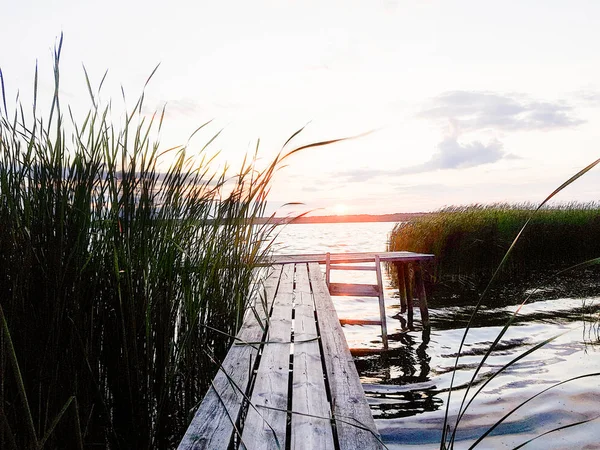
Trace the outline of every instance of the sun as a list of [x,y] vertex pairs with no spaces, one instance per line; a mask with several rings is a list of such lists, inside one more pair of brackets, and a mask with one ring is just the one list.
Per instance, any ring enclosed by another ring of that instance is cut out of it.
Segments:
[[334,214],[339,215],[343,215],[347,214],[348,210],[348,207],[344,204],[337,204],[332,207]]

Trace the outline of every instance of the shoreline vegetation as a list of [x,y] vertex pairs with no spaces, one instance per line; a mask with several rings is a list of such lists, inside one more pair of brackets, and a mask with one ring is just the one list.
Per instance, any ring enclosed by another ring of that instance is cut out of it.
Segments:
[[[515,238],[535,209],[535,205],[498,203],[489,205],[451,206],[433,213],[422,215],[410,221],[396,224],[391,233],[388,247],[389,251],[404,250],[435,254],[435,261],[428,268],[428,278],[435,301],[452,299],[462,304],[472,302],[481,293],[500,264]],[[510,302],[516,293],[528,287],[543,285],[545,297],[564,294],[566,288],[574,295],[599,295],[600,291],[593,281],[599,272],[597,266],[556,274],[582,262],[596,258],[600,253],[600,202],[570,203],[544,207],[536,213],[512,250],[510,256],[502,265],[497,275],[497,281],[489,293],[490,297]]]
[[[215,164],[210,149],[220,130],[199,151],[187,147],[192,137],[211,122],[199,126],[187,140],[187,144],[163,150],[158,142],[166,110],[146,113],[143,90],[135,105],[118,112],[111,101],[100,102],[105,75],[96,88],[83,68],[91,107],[81,119],[60,101],[59,65],[63,36],[54,49],[54,93],[46,115],[39,110],[37,66],[35,71],[32,108],[25,107],[17,97],[15,106],[7,107],[4,73],[0,72],[0,293],[0,449],[80,448],[143,449],[176,448],[234,339],[252,300],[261,294],[261,269],[274,241],[276,224],[268,221],[257,226],[256,219],[264,216],[273,176],[296,152],[349,139],[343,138],[292,147],[291,142],[304,128],[294,132],[274,158],[258,167],[258,141],[255,154],[247,154],[235,172]],[[145,89],[158,66],[146,81]]]
[[0,376],[0,449],[80,448],[147,449],[176,447],[235,336],[252,296],[258,293],[256,269],[269,251],[273,225],[252,226],[253,218],[263,217],[272,177],[284,159],[299,149],[283,151],[263,169],[256,167],[256,155],[248,155],[234,175],[215,167],[208,148],[218,133],[197,153],[183,146],[160,151],[158,141],[165,111],[145,114],[142,94],[132,108],[116,112],[112,102],[100,103],[100,92],[104,79],[95,88],[83,69],[92,105],[83,119],[76,119],[63,107],[59,93],[59,64],[63,36],[54,51],[55,90],[48,109],[38,103],[37,67],[33,89],[33,109],[18,103],[8,108],[2,71],[0,75],[3,96],[0,105]]

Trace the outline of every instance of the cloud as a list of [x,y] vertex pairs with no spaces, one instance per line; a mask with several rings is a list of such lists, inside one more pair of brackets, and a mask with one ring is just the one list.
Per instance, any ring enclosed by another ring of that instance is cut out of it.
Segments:
[[174,118],[183,117],[206,117],[211,118],[221,116],[227,113],[241,109],[244,107],[241,103],[207,101],[201,102],[189,97],[174,99],[167,101],[161,101],[154,105],[150,102],[145,103],[142,107],[142,113],[148,115],[165,108],[165,116]]
[[580,91],[576,93],[576,96],[581,99],[586,103],[589,105],[594,106],[600,106],[600,92],[596,91],[584,90],[586,91]]
[[434,106],[420,113],[419,117],[435,119],[451,119],[462,131],[475,131],[487,129],[495,129],[505,131],[548,130],[578,126],[585,122],[573,115],[573,108],[563,102],[555,102],[533,101],[522,95],[503,95],[489,92],[469,91],[450,91],[442,94],[434,99]]
[[360,168],[362,169],[357,169],[340,172],[334,176],[345,178],[349,182],[362,182],[367,181],[380,176],[384,176],[393,175],[392,171],[377,169],[364,169]]
[[506,157],[508,155],[504,152],[502,143],[496,139],[486,145],[479,141],[474,141],[470,143],[462,144],[458,142],[457,136],[451,136],[446,138],[439,144],[436,152],[429,161],[420,166],[406,169],[409,173],[413,173],[438,169],[457,169],[468,168],[496,162]]
[[[564,102],[537,101],[520,94],[503,95],[491,92],[469,91],[452,91],[441,94],[434,99],[432,107],[419,113],[419,117],[431,119],[441,119],[450,125],[450,131],[437,146],[435,152],[429,160],[421,164],[395,169],[364,168],[339,172],[337,176],[349,182],[364,182],[380,177],[391,177],[416,174],[441,170],[461,170],[495,163],[500,161],[522,159],[518,156],[506,151],[502,142],[496,138],[486,142],[474,139],[491,130],[493,136],[497,131],[509,132],[513,131],[551,130],[578,126],[585,122],[575,116],[573,108]],[[469,132],[475,135],[468,138]]]
[[458,142],[458,136],[455,134],[446,138],[438,144],[436,152],[432,156],[430,160],[418,165],[393,170],[371,169],[359,169],[341,172],[335,176],[343,177],[350,182],[364,182],[380,176],[394,176],[414,174],[447,169],[464,169],[494,163],[501,160],[520,159],[519,157],[505,151],[501,142],[495,139],[486,144],[479,141],[464,143]]
[[165,116],[196,116],[199,114],[204,112],[200,104],[190,99],[179,99],[177,100],[172,100],[168,102],[161,102],[155,106],[148,102],[144,103],[142,107],[142,113],[146,115],[151,115],[157,112],[160,113],[163,108],[165,108]]
[[166,106],[167,112],[171,114],[190,115],[196,115],[202,112],[204,112],[202,107],[195,100],[188,98],[181,98],[183,99],[172,100],[167,102]]

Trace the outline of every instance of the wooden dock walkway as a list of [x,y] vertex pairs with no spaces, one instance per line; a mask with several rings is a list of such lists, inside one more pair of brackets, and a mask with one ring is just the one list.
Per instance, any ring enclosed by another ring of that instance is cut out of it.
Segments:
[[[335,449],[346,450],[383,448],[342,329],[330,296],[329,289],[319,264],[369,262],[365,254],[353,258],[322,255],[283,256],[275,258],[264,286],[264,292],[248,312],[234,344],[221,365],[220,369],[179,446],[180,450],[195,449]],[[373,261],[392,261],[382,254],[373,254]],[[404,252],[403,262],[422,260],[413,258]]]
[[[412,329],[414,318],[413,306],[414,292],[419,300],[419,306],[422,326],[429,327],[429,314],[423,272],[423,264],[434,259],[434,255],[402,251],[392,252],[329,253],[293,255],[275,255],[270,262],[280,264],[306,262],[314,262],[325,265],[326,273],[326,282],[332,296],[354,296],[379,297],[380,320],[375,322],[371,321],[361,321],[361,324],[380,324],[382,328],[382,338],[385,349],[387,346],[387,335],[383,286],[381,274],[381,263],[388,263],[394,266],[396,272],[401,306],[401,313],[407,313],[408,327]],[[368,285],[362,284],[330,283],[330,270],[372,270],[377,272],[377,284]],[[361,266],[360,263],[375,263],[371,266]]]

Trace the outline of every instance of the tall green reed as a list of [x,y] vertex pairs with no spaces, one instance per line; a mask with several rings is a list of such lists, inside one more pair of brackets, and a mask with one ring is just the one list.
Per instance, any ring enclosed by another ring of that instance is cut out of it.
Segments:
[[25,448],[102,446],[112,448],[172,448],[181,436],[218,368],[214,361],[224,357],[239,326],[256,285],[255,270],[270,250],[274,225],[253,225],[253,219],[263,216],[272,178],[286,157],[313,144],[281,153],[262,170],[256,166],[256,155],[248,155],[235,175],[216,168],[207,146],[193,156],[186,145],[162,151],[156,138],[163,124],[164,110],[147,117],[143,112],[143,93],[132,109],[125,111],[121,126],[112,124],[112,104],[102,105],[97,98],[103,83],[95,90],[85,72],[92,107],[81,122],[70,113],[68,121],[59,95],[59,65],[63,37],[54,52],[55,90],[48,115],[39,113],[36,67],[33,109],[27,113],[19,103],[12,113],[7,106],[2,73],[3,104],[0,119],[0,319],[0,448]]
[[594,202],[562,204],[541,208],[531,217],[537,205],[529,204],[502,204],[458,206],[448,207],[441,210],[395,226],[392,232],[389,246],[391,250],[407,250],[436,254],[436,259],[431,276],[439,283],[449,283],[456,281],[482,289],[495,271],[514,238],[524,224],[528,221],[528,232],[521,237],[511,252],[511,258],[504,262],[498,275],[504,281],[525,281],[532,276],[551,270],[555,271],[600,254],[600,243],[597,238],[600,231],[600,205]]
[[[521,303],[490,345],[475,369],[464,393],[456,416],[450,417],[450,406],[454,385],[454,377],[459,364],[461,354],[470,329],[474,326],[478,314],[491,287],[511,257],[521,239],[530,231],[529,226],[543,210],[544,206],[561,191],[583,176],[600,163],[600,159],[597,159],[571,177],[559,186],[536,207],[531,210],[526,220],[512,241],[493,273],[487,285],[480,295],[463,334],[456,357],[447,400],[440,444],[441,450],[454,448],[456,437],[461,421],[470,405],[474,402],[480,392],[495,378],[527,356],[566,333],[562,333],[538,343],[529,349],[519,354],[509,362],[494,370],[490,377],[470,396],[471,389],[475,387],[477,377],[489,357],[496,348],[511,326],[519,313],[520,309],[530,300],[531,295],[527,296]],[[600,376],[600,372],[593,372],[568,378],[560,381],[523,400],[520,404],[504,414],[475,440],[469,448],[473,448],[479,444],[501,424],[508,419],[518,410],[524,407],[531,401],[547,392],[564,384],[587,378]],[[519,448],[545,435],[592,421],[598,419],[600,415],[567,424],[561,424],[521,444]],[[596,257],[570,267],[564,270],[574,270],[600,263],[600,257]]]

